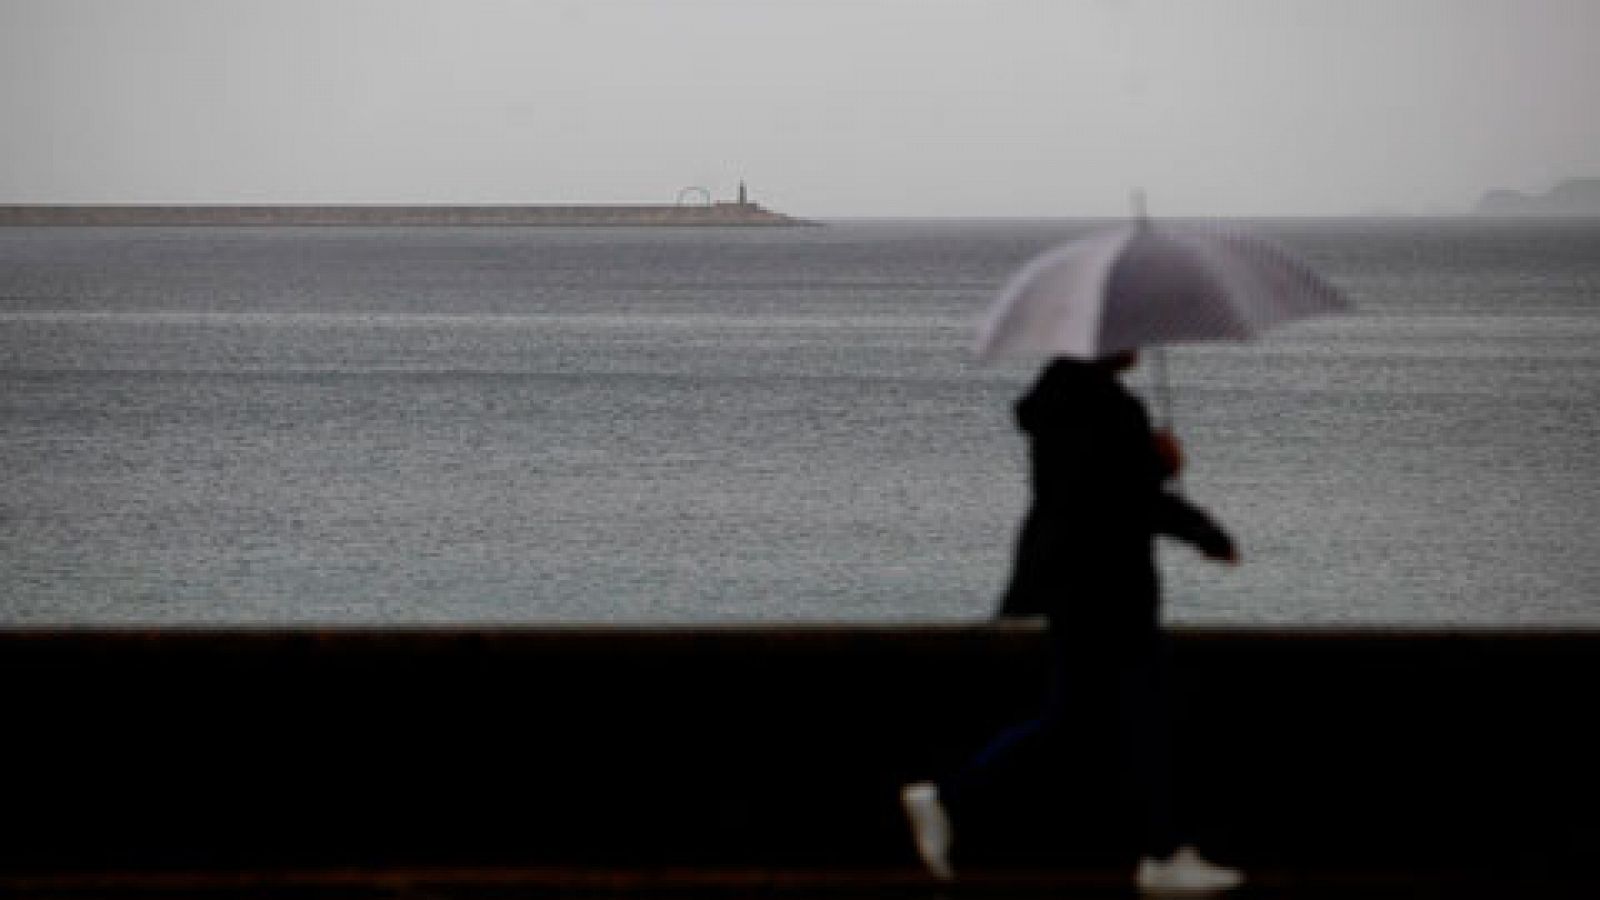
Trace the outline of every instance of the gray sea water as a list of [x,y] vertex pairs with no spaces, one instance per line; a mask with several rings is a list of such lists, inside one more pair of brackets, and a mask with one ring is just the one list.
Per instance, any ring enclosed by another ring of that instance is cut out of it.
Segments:
[[[980,368],[969,355],[973,324],[1007,274],[1034,254],[1090,226],[1071,222],[852,222],[811,229],[0,229],[0,621],[7,623],[457,623],[972,620],[993,610],[1026,499],[1023,445],[1009,407],[1035,371],[1027,362]],[[1253,226],[1299,251],[1354,298],[1358,314],[1290,326],[1255,344],[1183,347],[1170,355],[1177,426],[1190,451],[1186,491],[1231,526],[1243,547],[1243,565],[1219,570],[1178,545],[1163,549],[1171,620],[1210,623],[1600,623],[1600,465],[1600,224],[1443,221],[1278,222]]]

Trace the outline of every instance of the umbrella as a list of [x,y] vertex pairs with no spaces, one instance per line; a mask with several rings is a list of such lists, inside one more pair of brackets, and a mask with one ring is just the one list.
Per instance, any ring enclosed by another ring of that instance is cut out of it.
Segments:
[[[1140,348],[1192,341],[1250,339],[1281,322],[1349,310],[1350,304],[1340,292],[1299,259],[1275,243],[1225,227],[1156,223],[1142,217],[1133,223],[1096,232],[1048,251],[1025,265],[1005,285],[982,324],[976,349],[981,361],[1012,355],[1051,356],[1097,359]],[[1158,376],[1165,406],[1165,373],[1158,353]]]

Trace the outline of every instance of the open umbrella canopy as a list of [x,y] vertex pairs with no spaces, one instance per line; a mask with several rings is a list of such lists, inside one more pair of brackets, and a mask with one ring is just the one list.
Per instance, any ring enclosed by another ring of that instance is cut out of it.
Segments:
[[1248,339],[1281,322],[1350,309],[1348,300],[1306,264],[1272,242],[1224,228],[1159,224],[1142,219],[1129,225],[1100,231],[1050,250],[1025,265],[1004,287],[981,327],[976,351],[982,360],[1011,355],[1036,355],[1096,359],[1147,346],[1202,340]]

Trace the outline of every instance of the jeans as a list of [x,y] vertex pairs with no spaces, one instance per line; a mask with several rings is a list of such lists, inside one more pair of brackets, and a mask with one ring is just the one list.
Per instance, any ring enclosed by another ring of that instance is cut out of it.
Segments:
[[[1163,859],[1171,856],[1183,841],[1173,810],[1170,694],[1170,648],[1160,630],[1108,642],[1051,623],[1052,680],[1047,702],[1039,716],[1000,732],[957,773],[939,782],[940,795],[952,815],[959,819],[961,807],[1002,777],[1015,773],[1022,760],[1053,739],[1081,745],[1109,741],[1132,783],[1141,824],[1144,855]],[[1116,777],[1124,773],[1076,772],[1083,778]]]

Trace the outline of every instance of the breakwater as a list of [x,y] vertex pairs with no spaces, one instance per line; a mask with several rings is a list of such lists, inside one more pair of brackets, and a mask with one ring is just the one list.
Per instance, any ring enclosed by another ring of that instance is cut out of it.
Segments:
[[[825,871],[916,870],[896,798],[899,785],[952,767],[999,728],[1036,710],[1047,675],[1043,634],[1027,627],[832,628],[63,631],[0,630],[0,673],[9,689],[1,767],[10,774],[0,838],[0,881],[29,873],[119,871],[270,871],[431,866],[730,867]],[[1592,872],[1600,746],[1587,715],[1600,666],[1600,632],[1182,630],[1175,632],[1177,733],[1183,803],[1215,856],[1263,871]],[[997,786],[998,812],[966,823],[957,859],[967,871],[1098,866],[1122,872],[1135,855],[1127,802],[1114,778],[1054,780],[1049,759],[1020,783]]]
[[630,226],[796,226],[817,224],[776,212],[754,203],[718,203],[702,205],[163,205],[0,205],[0,226]]

